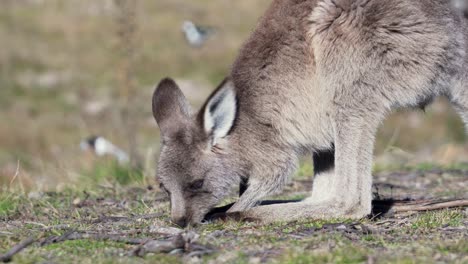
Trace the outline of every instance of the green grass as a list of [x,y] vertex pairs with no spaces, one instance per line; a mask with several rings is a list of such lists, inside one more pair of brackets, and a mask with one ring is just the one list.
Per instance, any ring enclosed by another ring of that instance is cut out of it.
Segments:
[[[256,223],[229,221],[217,221],[192,228],[200,236],[200,244],[209,244],[216,248],[216,253],[201,257],[201,262],[249,263],[264,258],[273,263],[364,263],[373,258],[378,263],[432,263],[434,256],[438,256],[438,261],[461,260],[463,255],[467,255],[467,244],[462,232],[444,232],[446,227],[461,228],[466,221],[466,215],[463,210],[447,210],[424,212],[395,219],[390,225],[383,228],[375,223],[382,220],[363,219],[359,221],[346,219],[318,220],[303,220],[289,223],[281,222],[264,225]],[[157,234],[149,233],[152,226],[167,227],[172,226],[169,219],[169,202],[155,199],[160,195],[157,191],[146,188],[141,179],[124,181],[119,182],[114,174],[120,173],[120,168],[115,168],[116,163],[97,163],[103,167],[89,171],[89,182],[79,187],[69,187],[57,192],[41,192],[26,194],[18,189],[5,189],[0,195],[0,212],[6,221],[0,223],[0,242],[0,252],[4,252],[23,239],[32,235],[39,237],[60,236],[70,230],[77,230],[102,233],[111,232],[131,232],[133,237],[151,237],[158,238]],[[54,244],[42,248],[35,244],[14,258],[16,263],[57,262],[108,263],[182,263],[186,260],[180,256],[163,254],[148,255],[143,258],[131,257],[127,255],[135,246],[120,243],[85,239]],[[153,219],[94,223],[104,216],[118,216],[130,219],[134,216],[161,213],[163,214]],[[371,227],[379,232],[369,233],[352,233],[350,228],[355,225]],[[446,174],[447,181],[462,181],[463,170]],[[430,173],[423,178],[428,181],[427,186],[434,187],[439,180],[437,176]],[[348,231],[340,231],[332,224],[346,224]],[[292,191],[282,195],[286,198],[296,197]],[[128,175],[126,169],[122,169],[124,175]],[[463,168],[464,164],[453,167]],[[301,182],[294,177],[293,181]],[[423,165],[419,170],[425,170]],[[62,228],[55,226],[67,226]]]
[[374,253],[373,252],[359,247],[353,246],[348,242],[336,249],[328,249],[319,250],[315,252],[312,250],[306,250],[295,252],[291,252],[279,261],[279,263],[295,264],[322,263],[344,263],[348,264],[357,263],[365,263],[367,260],[369,255]]
[[66,241],[62,243],[57,244],[53,244],[43,247],[43,250],[54,252],[57,256],[68,255],[85,255],[102,254],[109,250],[109,248],[119,249],[123,249],[128,248],[128,245],[120,243],[105,241],[100,241],[78,240],[74,240],[70,241]]
[[296,171],[295,178],[300,179],[309,179],[313,176],[314,172],[312,161],[307,161],[307,160],[301,162],[298,170]]
[[3,193],[0,193],[0,219],[5,218],[16,212],[21,202],[22,202],[20,196],[14,194],[9,192],[4,191]]
[[142,171],[124,165],[120,165],[116,162],[112,161],[97,162],[94,167],[91,171],[84,172],[83,179],[85,181],[90,182],[90,184],[96,184],[106,180],[111,182],[115,182],[122,185],[127,185],[133,183],[143,183],[144,177]]
[[[203,263],[250,263],[255,255],[267,256],[268,262],[279,263],[365,263],[369,258],[375,259],[377,263],[417,263],[430,261],[435,254],[440,253],[440,260],[467,255],[468,245],[462,234],[446,236],[439,229],[446,226],[459,227],[467,220],[462,210],[440,210],[407,217],[405,225],[396,224],[373,234],[357,234],[354,238],[328,227],[326,232],[321,229],[324,225],[357,223],[377,228],[374,221],[366,219],[359,221],[343,219],[327,220],[306,220],[288,223],[279,222],[267,225],[252,223],[230,221],[226,222],[218,221],[192,228],[200,235],[200,243],[212,245],[217,249],[216,253],[202,257]],[[13,221],[23,220],[25,224],[4,229],[0,221],[0,229],[15,234],[0,240],[0,253],[5,251],[20,240],[32,235],[41,236],[62,235],[67,231],[63,229],[51,229],[44,233],[41,228],[67,224],[71,230],[86,230],[96,232],[128,232],[135,230],[137,236],[147,236],[149,226],[169,226],[167,202],[151,202],[152,198],[147,199],[147,206],[143,206],[137,201],[148,195],[158,195],[142,188],[137,195],[133,187],[123,187],[116,190],[104,190],[90,189],[85,192],[70,189],[60,193],[47,193],[39,199],[26,198],[21,195],[6,194],[7,200],[16,200],[18,214],[11,215]],[[143,258],[131,257],[127,255],[135,246],[109,241],[83,240],[75,240],[49,245],[44,247],[32,246],[15,257],[15,263],[57,262],[62,263],[114,263],[180,263],[184,261],[180,256],[162,254],[148,255]],[[104,215],[117,215],[128,216],[152,213],[161,210],[165,215],[155,219],[117,223],[107,222],[93,224],[89,221],[95,220]],[[79,198],[93,203],[85,203],[77,207],[72,201]],[[98,202],[103,199],[115,200],[112,204]],[[122,201],[126,201],[125,208],[119,208]],[[215,238],[211,237],[217,232],[222,232]]]
[[461,239],[453,243],[446,244],[442,243],[438,243],[436,247],[441,253],[446,254],[461,254],[468,255],[468,240],[464,239]]
[[463,225],[463,212],[456,210],[443,210],[439,211],[426,212],[421,213],[417,218],[412,224],[412,229],[423,230],[431,230],[442,227],[448,226],[455,227]]

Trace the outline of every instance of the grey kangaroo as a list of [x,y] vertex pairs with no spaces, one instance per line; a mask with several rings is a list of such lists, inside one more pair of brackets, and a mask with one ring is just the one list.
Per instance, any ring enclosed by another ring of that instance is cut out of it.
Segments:
[[[212,94],[198,112],[193,112],[186,99],[174,81],[168,78],[161,81],[153,95],[153,113],[161,132],[162,144],[157,173],[158,180],[170,196],[172,221],[181,226],[199,223],[209,211],[221,202],[235,186],[244,181],[248,183],[238,200],[227,213],[264,222],[297,220],[301,218],[322,219],[339,217],[362,218],[371,212],[372,158],[375,135],[379,125],[393,109],[404,107],[422,107],[438,96],[446,96],[468,125],[468,22],[463,13],[447,0],[274,0],[241,50],[228,77]],[[298,157],[312,154],[315,171],[311,196],[301,202],[258,206],[261,199],[280,191],[297,167]]]

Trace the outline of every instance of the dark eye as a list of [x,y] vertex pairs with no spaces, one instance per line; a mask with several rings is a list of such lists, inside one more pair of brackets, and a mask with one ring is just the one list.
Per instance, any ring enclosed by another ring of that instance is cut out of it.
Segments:
[[202,188],[204,183],[204,180],[202,179],[198,179],[200,180],[196,180],[190,183],[189,188],[192,190],[198,190]]

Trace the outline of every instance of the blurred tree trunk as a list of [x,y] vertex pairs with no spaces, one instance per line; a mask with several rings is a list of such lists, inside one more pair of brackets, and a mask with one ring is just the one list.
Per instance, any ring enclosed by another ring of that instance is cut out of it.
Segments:
[[119,109],[121,128],[127,138],[127,142],[131,165],[139,168],[141,165],[141,159],[138,150],[138,142],[137,137],[138,129],[138,124],[135,112],[135,96],[137,92],[137,84],[134,72],[136,55],[137,29],[136,10],[137,0],[114,0],[116,7],[117,33],[118,67],[117,77],[119,104]]

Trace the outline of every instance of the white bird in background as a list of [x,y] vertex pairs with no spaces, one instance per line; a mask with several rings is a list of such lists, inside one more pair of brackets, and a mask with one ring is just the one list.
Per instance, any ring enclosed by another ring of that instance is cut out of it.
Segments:
[[110,155],[116,158],[119,164],[127,164],[129,161],[129,157],[127,153],[121,149],[116,146],[106,139],[100,136],[92,136],[88,138],[81,141],[80,146],[83,151],[90,150],[94,152],[97,156],[101,156]]
[[206,41],[209,37],[210,35],[214,34],[215,30],[211,28],[203,27],[195,25],[192,21],[187,20],[183,22],[182,27],[182,31],[183,31],[187,41],[193,47],[201,47]]

